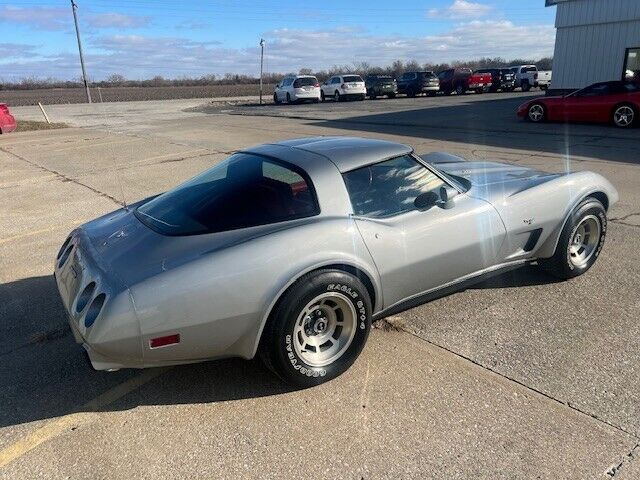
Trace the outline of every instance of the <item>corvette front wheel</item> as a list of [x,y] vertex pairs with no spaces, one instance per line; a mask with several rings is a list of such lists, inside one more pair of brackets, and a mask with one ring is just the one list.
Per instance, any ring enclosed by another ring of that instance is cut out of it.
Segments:
[[308,387],[320,384],[337,377],[348,369],[358,357],[367,340],[371,324],[371,301],[367,289],[357,277],[339,270],[324,270],[305,275],[287,290],[274,309],[265,327],[260,345],[260,355],[266,365],[286,382],[302,387]]
[[554,254],[551,258],[541,260],[540,265],[556,277],[563,279],[573,278],[587,272],[596,261],[604,245],[607,228],[606,210],[600,201],[592,197],[583,200],[570,215],[563,228]]
[[546,117],[546,113],[544,105],[540,103],[533,103],[528,109],[527,113],[527,117],[530,121],[535,123],[539,123],[544,121]]

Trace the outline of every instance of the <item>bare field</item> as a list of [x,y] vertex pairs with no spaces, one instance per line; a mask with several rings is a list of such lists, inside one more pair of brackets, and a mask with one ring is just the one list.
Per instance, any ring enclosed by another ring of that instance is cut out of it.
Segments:
[[[210,85],[208,86],[177,86],[155,87],[125,87],[91,88],[91,94],[94,102],[100,102],[100,98],[105,102],[139,101],[196,98],[249,96],[259,94],[259,85]],[[6,103],[10,106],[16,106],[37,105],[38,101],[46,105],[74,103],[82,103],[86,101],[84,88],[62,88],[58,89],[16,90],[0,90],[0,103]],[[265,84],[263,89],[267,97],[271,96],[274,85]]]

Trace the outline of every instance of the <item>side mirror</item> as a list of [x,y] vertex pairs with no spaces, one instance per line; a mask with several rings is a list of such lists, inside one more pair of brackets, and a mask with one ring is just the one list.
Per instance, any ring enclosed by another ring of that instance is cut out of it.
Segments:
[[440,199],[438,203],[439,206],[444,209],[448,209],[453,208],[454,204],[453,200],[459,193],[457,190],[449,185],[443,185],[440,189]]
[[429,209],[435,205],[440,201],[440,197],[437,193],[433,191],[429,191],[421,194],[414,200],[414,204],[417,209],[421,211],[425,211]]

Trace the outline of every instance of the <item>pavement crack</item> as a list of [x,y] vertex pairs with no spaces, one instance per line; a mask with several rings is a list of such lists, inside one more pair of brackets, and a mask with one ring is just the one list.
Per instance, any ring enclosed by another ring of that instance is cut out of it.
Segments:
[[626,465],[635,460],[640,456],[640,443],[636,443],[632,449],[627,453],[619,463],[610,467],[606,473],[610,478],[614,478],[619,472],[623,470]]
[[120,206],[125,206],[125,203],[119,200],[107,193],[99,190],[78,180],[52,169],[48,168],[11,151],[3,147],[0,147],[0,151],[12,156],[32,166],[44,171],[55,175],[57,179],[63,182],[70,182],[83,187],[99,195],[112,201]]
[[30,346],[35,345],[42,344],[65,337],[67,335],[71,332],[70,326],[67,324],[63,324],[49,330],[32,334],[27,342],[5,351],[0,352],[0,357],[9,355]]
[[[524,383],[476,360],[423,337],[416,332],[408,329],[399,322],[393,321],[394,330],[399,330],[409,334],[439,349],[454,355],[494,374],[508,381],[519,385],[556,403],[566,407],[578,413],[607,426],[617,430],[637,440],[640,440],[639,436],[629,431],[622,427],[581,409],[570,403],[557,398],[543,391]],[[636,446],[632,452],[639,446]],[[400,323],[400,328],[397,327]]]

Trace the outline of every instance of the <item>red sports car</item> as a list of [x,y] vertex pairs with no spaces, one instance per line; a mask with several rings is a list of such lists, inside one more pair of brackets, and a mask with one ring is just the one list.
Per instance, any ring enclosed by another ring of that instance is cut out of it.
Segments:
[[0,132],[2,134],[11,132],[15,130],[17,125],[15,118],[11,114],[7,105],[0,103]]
[[608,81],[594,84],[565,96],[545,97],[537,98],[525,103],[518,108],[517,115],[530,121],[537,123],[545,121],[570,122],[587,122],[606,123],[610,122],[621,128],[628,128],[638,123],[640,115],[640,83],[619,81]]

